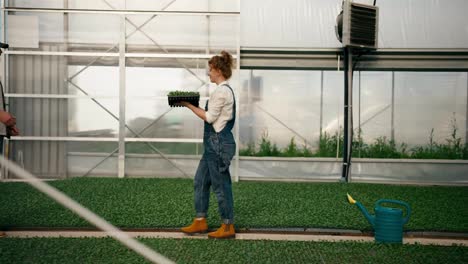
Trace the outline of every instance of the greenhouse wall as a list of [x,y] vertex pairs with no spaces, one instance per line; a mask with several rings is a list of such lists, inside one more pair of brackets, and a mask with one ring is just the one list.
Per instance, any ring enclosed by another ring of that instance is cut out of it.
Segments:
[[[206,76],[208,58],[224,49],[234,54],[236,65],[231,81],[239,105],[234,133],[239,147],[232,168],[233,179],[337,181],[340,177],[343,128],[343,103],[344,79],[341,46],[334,33],[335,18],[341,9],[342,0],[284,1],[265,0],[253,1],[139,1],[109,0],[105,1],[17,0],[2,2],[2,41],[11,45],[2,58],[2,81],[9,110],[17,117],[21,135],[8,140],[5,155],[41,178],[94,177],[193,177],[202,149],[203,123],[186,109],[168,107],[166,94],[173,90],[199,91],[201,95],[200,105],[204,105],[214,87]],[[353,151],[352,180],[359,181],[404,183],[465,184],[468,167],[465,161],[468,157],[468,34],[463,34],[468,26],[464,11],[468,9],[468,2],[461,0],[439,1],[400,0],[377,2],[381,14],[379,26],[379,50],[356,57],[353,85],[353,125],[356,142]],[[369,5],[374,1],[356,1]]]
[[[366,159],[354,159],[352,167],[351,182],[361,182],[403,184],[448,185],[468,185],[468,175],[466,171],[468,161],[426,160]],[[341,179],[341,160],[334,158],[282,158],[260,157],[240,157],[239,180],[274,181],[300,181],[323,182],[335,182]],[[201,156],[185,155],[174,155],[169,158],[179,166],[178,170],[158,155],[138,155],[132,154],[127,158],[128,164],[126,174],[130,177],[159,178],[193,178]],[[90,177],[103,176],[114,177],[117,160],[115,156],[109,159],[92,174],[86,175],[88,168],[106,155],[76,153],[69,153],[68,157],[69,161],[69,177]]]

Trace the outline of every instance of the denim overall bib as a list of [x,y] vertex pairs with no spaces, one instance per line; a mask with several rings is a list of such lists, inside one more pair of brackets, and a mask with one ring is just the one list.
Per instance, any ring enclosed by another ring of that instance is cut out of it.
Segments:
[[[195,196],[195,208],[197,217],[206,217],[209,205],[210,191],[210,186],[212,187],[218,201],[218,209],[224,224],[233,224],[233,200],[231,178],[229,167],[236,150],[236,144],[233,135],[231,131],[234,126],[236,115],[236,102],[233,90],[229,85],[226,85],[231,91],[233,95],[233,118],[227,122],[225,127],[220,132],[216,132],[211,124],[204,122],[204,135],[203,139],[204,147],[204,152],[199,164],[194,180]],[[208,100],[204,109],[208,112]]]

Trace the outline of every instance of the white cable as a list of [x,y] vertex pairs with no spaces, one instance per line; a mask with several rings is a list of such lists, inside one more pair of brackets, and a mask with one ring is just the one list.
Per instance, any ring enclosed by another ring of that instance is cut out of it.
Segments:
[[132,238],[128,235],[112,225],[102,218],[73,200],[58,190],[42,181],[27,171],[21,168],[13,162],[6,159],[2,156],[0,156],[0,164],[20,178],[25,179],[28,184],[47,195],[86,220],[98,228],[102,230],[129,248],[133,250],[153,263],[174,263],[169,259],[151,249],[145,245]]

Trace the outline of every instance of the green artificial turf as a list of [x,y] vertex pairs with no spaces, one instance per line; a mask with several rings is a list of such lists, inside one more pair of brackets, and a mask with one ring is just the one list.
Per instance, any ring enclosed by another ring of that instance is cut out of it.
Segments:
[[[405,230],[445,231],[468,232],[468,187],[414,186],[406,186],[348,183],[292,183],[258,182],[241,182],[233,184],[236,228],[291,228],[295,227],[306,228],[344,228],[364,230],[372,230],[371,226],[360,212],[357,207],[348,203],[345,196],[348,192],[359,201],[373,214],[373,208],[376,201],[382,198],[401,200],[410,204],[412,209],[409,223],[405,225]],[[122,228],[177,228],[189,224],[194,216],[193,201],[193,181],[189,179],[128,179],[106,178],[80,178],[48,182],[115,225]],[[0,229],[39,227],[53,228],[92,227],[91,225],[25,183],[8,182],[0,184]],[[215,198],[212,194],[208,222],[211,228],[216,228],[220,222]]]
[[[445,247],[441,246],[397,245],[351,242],[303,242],[269,241],[215,240],[185,239],[142,239],[141,241],[165,256],[178,263],[378,263],[382,264],[393,263],[452,263],[468,263],[468,248],[457,246]],[[14,238],[0,238],[0,263],[145,263],[144,259],[110,238],[30,238],[26,239]]]

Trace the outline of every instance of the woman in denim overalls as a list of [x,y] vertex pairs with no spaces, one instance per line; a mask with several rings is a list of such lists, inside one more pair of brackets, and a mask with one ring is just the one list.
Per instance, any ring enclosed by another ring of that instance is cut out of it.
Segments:
[[207,211],[209,206],[210,188],[211,186],[217,197],[219,212],[223,221],[221,227],[217,231],[208,233],[208,238],[231,238],[235,237],[235,232],[233,224],[233,200],[231,180],[229,169],[230,164],[235,152],[236,146],[233,135],[231,131],[235,121],[236,105],[233,89],[226,83],[232,74],[233,59],[229,53],[222,51],[221,55],[212,57],[209,61],[209,74],[210,80],[218,85],[215,91],[210,97],[210,104],[206,104],[205,110],[194,106],[187,102],[180,103],[191,110],[199,117],[204,120],[204,135],[203,139],[204,147],[204,152],[196,173],[194,181],[195,195],[195,203],[196,217],[191,225],[181,228],[183,232],[188,234],[203,233],[207,232],[208,228],[206,221]]

